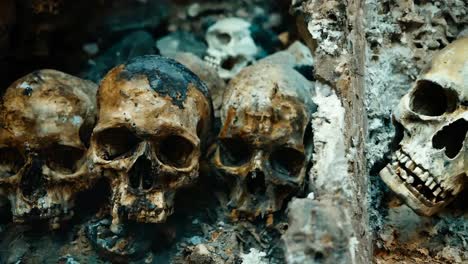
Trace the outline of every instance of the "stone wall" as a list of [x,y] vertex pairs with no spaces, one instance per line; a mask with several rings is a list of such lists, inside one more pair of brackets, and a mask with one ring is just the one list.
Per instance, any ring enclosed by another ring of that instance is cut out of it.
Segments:
[[302,37],[313,52],[315,62],[316,94],[314,98],[318,106],[313,125],[315,147],[314,164],[310,176],[310,193],[308,199],[296,200],[290,205],[290,229],[285,237],[288,249],[288,260],[293,263],[301,263],[301,259],[308,258],[314,259],[316,263],[419,263],[460,263],[468,260],[467,235],[468,220],[466,206],[460,202],[468,196],[463,195],[441,214],[431,218],[419,216],[395,197],[379,178],[378,173],[388,161],[395,132],[390,115],[401,98],[411,87],[413,82],[430,61],[434,53],[468,31],[468,7],[466,2],[457,0],[445,1],[347,1],[293,0],[291,10],[297,19],[297,24]]

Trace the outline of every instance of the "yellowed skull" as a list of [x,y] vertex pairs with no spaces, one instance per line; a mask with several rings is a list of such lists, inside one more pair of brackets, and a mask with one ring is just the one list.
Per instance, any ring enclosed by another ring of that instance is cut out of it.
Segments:
[[54,219],[54,221],[65,219],[71,217],[75,195],[80,191],[89,187],[94,178],[89,173],[86,156],[86,152],[96,116],[95,94],[98,86],[91,82],[54,70],[40,70],[27,75],[13,83],[6,91],[0,104],[0,194],[6,195],[11,204],[14,221],[21,222],[32,219]]
[[122,220],[133,220],[138,222],[155,223],[164,222],[168,216],[172,214],[174,197],[178,189],[193,183],[198,176],[199,162],[210,129],[212,117],[212,107],[207,88],[195,75],[182,65],[174,60],[158,56],[142,56],[131,60],[124,65],[120,65],[111,70],[102,81],[98,93],[98,102],[99,108],[98,121],[93,133],[91,147],[91,156],[96,167],[110,178],[113,192],[112,201],[113,230],[117,227]]
[[431,215],[438,212],[454,198],[465,186],[468,169],[468,140],[467,136],[468,126],[468,38],[463,38],[452,43],[435,55],[430,68],[417,81],[413,88],[403,97],[394,113],[394,117],[397,123],[401,125],[404,134],[398,151],[393,155],[392,160],[380,173],[384,182],[416,212],[423,215]]
[[252,218],[273,213],[280,210],[286,200],[297,193],[304,186],[306,174],[306,165],[311,155],[311,134],[305,132],[310,130],[311,115],[314,108],[312,101],[312,84],[300,74],[293,69],[286,66],[267,63],[260,63],[244,69],[231,81],[226,89],[221,110],[222,127],[218,137],[218,145],[212,161],[215,168],[220,173],[231,189],[229,204],[235,214],[243,217]]

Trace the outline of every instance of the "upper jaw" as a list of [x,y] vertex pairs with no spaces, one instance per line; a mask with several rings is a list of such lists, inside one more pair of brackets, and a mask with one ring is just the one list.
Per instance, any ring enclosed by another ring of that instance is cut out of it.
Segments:
[[428,171],[421,166],[415,163],[408,154],[404,153],[402,150],[398,150],[392,157],[392,162],[388,164],[385,168],[381,170],[380,175],[383,181],[410,207],[418,214],[429,216],[434,214],[441,210],[443,206],[447,204],[453,199],[453,195],[447,190],[445,190],[439,182],[437,177],[433,177]]
[[54,222],[58,222],[65,221],[69,219],[73,216],[73,210],[69,209],[65,210],[59,206],[54,206],[47,209],[43,208],[41,209],[35,208],[31,208],[31,210],[27,212],[23,212],[19,214],[14,214],[14,222],[21,223],[27,222],[35,220],[49,220]]

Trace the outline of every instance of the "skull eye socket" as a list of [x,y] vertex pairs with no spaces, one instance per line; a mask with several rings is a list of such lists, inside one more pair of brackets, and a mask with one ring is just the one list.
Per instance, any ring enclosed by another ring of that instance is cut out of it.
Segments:
[[20,169],[24,166],[25,162],[24,158],[18,150],[13,148],[4,148],[0,149],[0,178],[13,176],[14,175],[18,173]]
[[129,157],[137,148],[140,140],[137,136],[128,129],[124,127],[117,128],[110,128],[100,132],[97,136],[98,154],[102,159],[107,160],[121,159]]
[[79,149],[74,147],[62,145],[53,145],[44,151],[42,154],[45,160],[46,164],[50,169],[64,173],[71,173],[75,172],[78,168],[79,163],[82,159],[84,155],[85,151],[83,149]]
[[300,152],[300,151],[293,148],[287,147],[281,147],[275,150],[274,150],[270,157],[270,162],[272,169],[281,174],[292,176],[297,176],[300,172],[303,166],[305,161],[305,157],[304,153]]
[[221,32],[217,32],[216,34],[216,38],[221,45],[227,45],[231,40],[231,36],[229,34]]
[[184,168],[190,166],[191,162],[195,148],[191,141],[183,137],[176,135],[171,135],[164,138],[158,143],[157,152],[158,159],[163,163],[170,166],[178,168]]
[[239,138],[224,138],[219,140],[220,154],[220,159],[222,164],[226,166],[240,166],[245,164],[251,159],[252,155],[252,148],[243,140]]
[[411,110],[419,114],[429,116],[439,116],[445,114],[443,113],[452,112],[456,109],[457,103],[457,96],[456,92],[449,89],[446,89],[439,85],[433,82],[425,80],[421,80],[417,82],[417,86],[412,94],[410,105]]

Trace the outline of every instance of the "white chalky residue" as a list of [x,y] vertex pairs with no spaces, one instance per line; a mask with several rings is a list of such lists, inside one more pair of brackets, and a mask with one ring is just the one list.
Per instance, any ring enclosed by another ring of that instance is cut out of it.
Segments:
[[251,248],[249,253],[247,254],[241,254],[242,262],[242,264],[267,264],[267,261],[265,260],[266,254],[265,252],[262,252],[254,248]]
[[78,116],[73,116],[70,121],[71,121],[72,124],[76,126],[80,126],[83,122],[83,121],[82,117]]
[[341,104],[340,100],[337,96],[328,86],[318,83],[316,85],[316,95],[312,98],[318,107],[317,112],[313,114],[313,119],[312,124],[314,131],[314,144],[315,148],[313,161],[314,165],[310,172],[311,182],[317,190],[325,190],[329,193],[334,193],[334,191],[344,191],[345,197],[351,197],[353,195],[349,180],[348,167],[348,160],[346,157],[346,150],[344,134],[345,118],[345,110]]
[[17,87],[24,89],[32,89],[32,88],[28,82],[23,82]]

